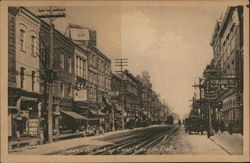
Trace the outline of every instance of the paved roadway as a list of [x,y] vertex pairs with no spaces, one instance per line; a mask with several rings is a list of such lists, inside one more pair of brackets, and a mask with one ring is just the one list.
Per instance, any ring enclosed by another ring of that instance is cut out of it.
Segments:
[[175,125],[171,126],[161,125],[157,125],[144,128],[138,128],[130,130],[119,130],[111,132],[106,133],[102,135],[87,137],[82,138],[82,137],[60,141],[36,146],[32,146],[18,149],[15,151],[11,152],[11,154],[25,155],[32,155],[36,154],[41,155],[139,155],[143,154],[150,155],[158,155],[181,154],[221,154],[228,155],[228,153],[215,143],[209,139],[208,139],[206,135],[194,134],[189,135],[185,132],[183,127],[179,127]]
[[109,142],[108,144],[99,146],[87,146],[81,148],[83,149],[78,148],[77,150],[71,150],[71,152],[66,152],[67,154],[82,155],[123,155],[140,154],[144,154],[149,151],[160,142],[165,139],[171,134],[177,130],[178,126],[174,125],[170,126],[162,125],[156,125],[150,127],[134,130],[129,131],[124,133],[120,133],[99,138],[96,140],[103,142]]

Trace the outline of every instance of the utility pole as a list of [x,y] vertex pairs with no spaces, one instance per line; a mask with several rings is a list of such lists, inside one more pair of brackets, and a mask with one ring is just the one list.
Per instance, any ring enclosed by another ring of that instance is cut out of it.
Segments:
[[212,81],[208,80],[208,92],[209,96],[208,101],[208,126],[207,135],[209,139],[213,134],[213,132],[211,128],[212,127],[211,122],[211,99],[210,95],[211,87],[211,82]]
[[[202,79],[203,78],[199,78],[199,84],[198,85],[196,84],[193,85],[193,87],[198,87],[199,89],[199,100],[200,102],[199,103],[201,115],[203,115],[203,110],[202,103],[203,105],[201,94],[201,90],[203,87],[202,83],[201,85]],[[202,118],[203,118],[203,117],[202,116]]]
[[124,84],[124,80],[123,76],[124,70],[123,68],[126,66],[128,66],[128,59],[125,59],[121,58],[119,59],[115,59],[115,61],[116,65],[114,66],[120,67],[120,70],[115,72],[121,73],[122,81],[122,92],[121,90],[122,96],[122,129],[125,129],[125,119],[124,121],[125,107],[124,99],[125,93]]
[[46,77],[47,79],[49,74],[49,78],[52,78],[52,80],[48,81],[45,82],[45,86],[48,91],[48,101],[46,106],[47,108],[47,128],[46,126],[47,134],[47,138],[49,143],[51,143],[53,140],[53,121],[52,117],[53,112],[53,52],[54,48],[53,45],[54,35],[53,37],[54,31],[54,26],[53,21],[57,18],[61,17],[65,17],[65,12],[64,14],[65,9],[61,8],[55,8],[49,7],[49,9],[39,9],[39,12],[42,14],[37,16],[40,18],[49,18],[50,32],[50,44],[49,55],[48,60],[49,58],[49,62],[48,66],[45,67]]
[[[96,88],[96,107],[98,120],[98,124],[101,126],[103,124],[100,123],[99,108],[99,69],[98,71],[99,66],[97,65],[99,65],[98,60],[99,60],[97,57],[96,62],[97,62],[96,65],[97,73]],[[99,57],[99,55],[95,56],[98,57]]]

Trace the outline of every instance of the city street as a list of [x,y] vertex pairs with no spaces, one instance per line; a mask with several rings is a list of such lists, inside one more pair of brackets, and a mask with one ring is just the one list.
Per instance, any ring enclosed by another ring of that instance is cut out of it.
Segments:
[[203,6],[177,6],[173,5],[130,7],[120,4],[102,7],[93,5],[66,6],[24,6],[20,5],[8,7],[8,42],[8,67],[2,69],[8,69],[8,90],[3,94],[8,96],[8,105],[4,111],[6,128],[3,132],[8,144],[7,150],[10,155],[72,155],[83,156],[106,155],[150,155],[245,155],[248,151],[245,144],[249,133],[244,130],[245,119],[244,88],[244,36],[244,5],[240,4],[236,5],[227,4],[211,7]]
[[190,135],[184,132],[184,127],[180,127],[176,125],[154,125],[149,127],[143,128],[137,128],[130,130],[123,130],[115,131],[96,136],[81,138],[77,138],[60,141],[49,144],[40,145],[31,147],[26,147],[12,152],[9,154],[32,154],[55,155],[138,155],[142,154],[151,155],[159,154],[163,155],[172,154],[221,154],[226,155],[230,154],[210,139],[207,138],[206,134],[203,135],[193,134]]

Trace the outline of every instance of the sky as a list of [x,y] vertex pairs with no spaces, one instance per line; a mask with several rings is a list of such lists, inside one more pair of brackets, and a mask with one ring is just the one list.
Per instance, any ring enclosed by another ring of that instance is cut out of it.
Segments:
[[[202,74],[205,67],[210,61],[213,56],[212,49],[210,43],[217,18],[218,20],[226,10],[227,6],[196,6],[191,6],[114,6],[96,6],[74,7],[66,7],[66,17],[54,20],[55,28],[64,33],[68,23],[73,23],[88,27],[97,31],[97,47],[107,56],[112,60],[112,68],[113,72],[118,69],[114,65],[114,59],[123,57],[128,59],[128,70],[135,75],[141,75],[141,71],[148,71],[151,77],[153,88],[156,92],[160,94],[160,99],[164,100],[174,111],[182,117],[190,111],[191,100],[194,94],[194,89],[192,86]],[[30,8],[33,12],[37,12],[37,8]]]

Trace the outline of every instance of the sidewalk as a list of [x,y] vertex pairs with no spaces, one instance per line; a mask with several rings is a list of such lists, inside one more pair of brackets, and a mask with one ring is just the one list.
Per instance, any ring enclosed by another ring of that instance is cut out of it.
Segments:
[[234,134],[230,135],[227,131],[223,132],[224,133],[219,132],[210,138],[213,142],[229,153],[229,154],[234,155],[242,155],[243,153],[243,135],[239,134]]
[[61,153],[64,151],[73,149],[81,147],[95,146],[111,144],[113,144],[107,141],[102,141],[98,140],[99,138],[121,133],[134,130],[139,130],[143,128],[134,128],[136,129],[128,130],[130,129],[123,130],[119,130],[108,132],[103,135],[94,136],[88,137],[83,137],[68,139],[41,145],[33,146],[29,146],[21,148],[18,148],[14,150],[9,151],[9,154],[16,155],[51,155]]
[[181,126],[179,129],[168,138],[156,146],[154,148],[152,151],[148,152],[148,154],[159,154],[163,155],[170,154],[189,154],[193,155],[197,154],[201,155],[215,155],[213,154],[220,155],[227,155],[227,153],[209,139],[207,138],[206,131],[203,135],[192,133],[194,134],[191,134],[185,133],[185,129]]

